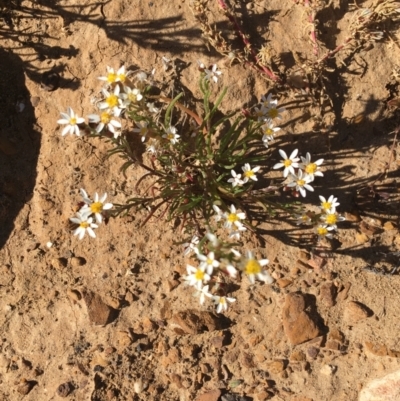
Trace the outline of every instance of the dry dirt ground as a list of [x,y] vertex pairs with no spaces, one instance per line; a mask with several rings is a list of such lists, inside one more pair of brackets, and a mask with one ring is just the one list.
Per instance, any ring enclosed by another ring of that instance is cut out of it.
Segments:
[[[399,36],[397,21],[386,21],[375,28],[383,32],[385,39],[339,53],[328,61],[322,78],[306,88],[289,79],[276,87],[251,68],[230,62],[205,43],[187,0],[32,1],[2,0],[0,26],[0,307],[0,401],[91,400],[203,400],[270,400],[298,401],[357,400],[368,383],[400,369],[400,307],[399,300],[400,278],[395,268],[400,266],[398,139],[394,133],[400,122],[394,99],[398,98]],[[97,140],[62,136],[56,119],[69,105],[82,116],[93,112],[92,100],[101,87],[97,78],[105,73],[106,66],[140,68],[148,72],[156,67],[155,78],[177,92],[183,91],[187,102],[199,99],[197,60],[218,64],[223,73],[219,84],[230,88],[221,110],[227,111],[253,104],[272,90],[287,110],[268,162],[272,166],[279,158],[277,148],[300,150],[325,159],[324,176],[316,182],[316,192],[307,197],[307,202],[316,203],[318,194],[338,196],[346,222],[341,223],[337,238],[321,254],[309,241],[308,230],[267,219],[258,226],[265,241],[260,243],[248,234],[245,246],[271,261],[268,269],[278,280],[270,286],[259,283],[251,287],[245,280],[230,293],[238,300],[224,316],[215,314],[211,306],[200,307],[188,288],[181,283],[186,264],[181,247],[173,244],[183,238],[174,225],[152,220],[141,229],[144,213],[113,219],[98,229],[96,239],[72,237],[68,222],[80,199],[79,187],[90,193],[107,191],[110,202],[121,203],[132,193],[141,171],[132,167],[126,180],[119,172],[119,158],[106,159],[107,144]],[[276,72],[287,78],[306,60],[315,60],[344,41],[357,6],[345,0],[320,1],[315,18],[319,42],[318,54],[314,55],[305,3],[291,0],[236,1],[236,11],[256,50],[269,43]],[[228,39],[235,36],[216,2],[209,1],[210,18]],[[400,400],[397,374],[397,388],[381,390],[374,400]],[[177,72],[163,72],[161,56],[176,60]],[[313,340],[303,341],[308,329]],[[358,1],[358,8],[374,4]],[[53,83],[49,71],[60,76]],[[292,331],[283,327],[293,320]]]

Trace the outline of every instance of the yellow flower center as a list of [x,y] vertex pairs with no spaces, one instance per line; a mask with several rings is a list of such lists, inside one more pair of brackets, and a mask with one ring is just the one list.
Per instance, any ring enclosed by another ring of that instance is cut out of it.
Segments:
[[249,259],[246,264],[245,269],[245,273],[249,275],[253,275],[257,274],[261,272],[261,266],[257,260],[253,259]]
[[88,228],[89,227],[89,223],[85,221],[80,223],[80,227],[84,228]]
[[268,110],[268,116],[272,119],[276,118],[279,114],[278,110],[275,108],[271,108],[273,109]]
[[118,74],[118,76],[117,76],[121,82],[124,82],[126,78],[126,74]]
[[108,124],[110,122],[111,118],[110,114],[107,112],[102,112],[100,116],[100,121],[104,124]]
[[114,72],[110,72],[109,74],[108,72],[107,78],[107,82],[110,83],[110,84],[115,82],[117,77],[117,76]]
[[225,303],[226,305],[226,301],[225,297],[221,297],[220,296],[219,303],[224,305]]
[[108,104],[110,108],[112,108],[118,105],[118,97],[114,94],[112,94],[108,96],[106,100],[105,100],[107,104]]
[[305,171],[308,174],[313,174],[315,173],[317,169],[317,165],[315,163],[311,163],[306,166]]
[[196,280],[201,281],[205,278],[204,277],[205,273],[202,270],[198,269],[195,274],[195,276]]
[[76,125],[77,121],[75,117],[71,117],[73,118],[70,118],[69,124],[72,125]]
[[140,129],[140,133],[142,136],[146,135],[148,130],[147,131],[147,127],[141,127]]
[[103,204],[100,202],[95,202],[90,205],[91,212],[92,211],[94,213],[100,213],[103,209]]
[[287,159],[283,161],[283,165],[286,167],[288,167],[292,165],[292,160],[288,159]]
[[300,186],[304,186],[306,184],[305,180],[299,179],[301,180],[297,180],[297,185]]
[[332,225],[336,224],[337,220],[337,216],[334,214],[328,214],[326,217],[326,223],[330,225]]
[[256,174],[251,170],[244,172],[244,176],[249,178],[254,176]]
[[271,128],[267,128],[264,130],[264,134],[267,135],[273,135],[273,130]]
[[303,221],[308,221],[309,217],[309,216],[305,214],[303,215],[302,215],[300,219]]
[[318,235],[323,236],[325,236],[328,232],[327,228],[323,227],[318,227],[317,230]]
[[213,263],[213,259],[207,258],[206,262],[207,262],[208,265],[212,265]]
[[322,202],[321,205],[323,209],[327,210],[331,209],[332,204],[330,203],[332,202]]
[[228,222],[233,223],[240,220],[236,213],[230,213],[227,218]]

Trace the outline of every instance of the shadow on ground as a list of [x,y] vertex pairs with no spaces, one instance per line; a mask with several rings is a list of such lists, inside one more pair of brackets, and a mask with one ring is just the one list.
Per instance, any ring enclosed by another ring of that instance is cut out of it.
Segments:
[[[0,144],[0,250],[3,246],[14,228],[14,220],[26,202],[31,199],[36,178],[36,169],[41,140],[40,132],[35,129],[34,109],[31,103],[29,93],[25,85],[25,78],[22,60],[17,56],[0,48]],[[20,229],[25,229],[23,224]]]

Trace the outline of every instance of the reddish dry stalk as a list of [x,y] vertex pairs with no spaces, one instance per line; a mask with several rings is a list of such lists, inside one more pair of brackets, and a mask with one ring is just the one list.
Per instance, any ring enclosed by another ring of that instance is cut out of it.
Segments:
[[251,53],[253,60],[249,62],[252,66],[261,72],[266,74],[271,79],[275,81],[281,80],[270,70],[264,66],[260,65],[257,59],[257,55],[252,48],[251,44],[247,38],[246,34],[244,33],[242,28],[233,14],[230,12],[228,7],[224,0],[217,0],[218,4],[224,12],[226,16],[232,24],[237,34],[242,40],[246,47]]

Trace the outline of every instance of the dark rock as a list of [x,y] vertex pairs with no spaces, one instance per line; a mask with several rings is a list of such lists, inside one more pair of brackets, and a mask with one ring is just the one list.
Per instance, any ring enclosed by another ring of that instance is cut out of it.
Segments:
[[57,394],[61,397],[66,397],[70,394],[72,393],[75,388],[73,384],[70,382],[65,382],[67,383],[60,384],[58,388],[57,389]]
[[104,303],[101,297],[97,294],[90,291],[86,291],[82,293],[82,295],[87,307],[88,311],[89,318],[92,323],[96,325],[105,325],[110,323],[115,320],[118,315],[118,311]]

